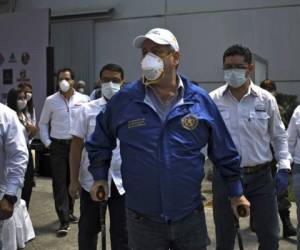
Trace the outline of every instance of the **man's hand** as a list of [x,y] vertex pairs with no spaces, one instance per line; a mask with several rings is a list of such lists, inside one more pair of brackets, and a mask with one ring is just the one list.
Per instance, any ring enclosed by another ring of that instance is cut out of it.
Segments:
[[4,198],[0,201],[0,220],[5,220],[9,218],[13,215],[14,206],[8,201]]
[[237,218],[240,217],[237,210],[238,207],[241,206],[244,208],[246,213],[244,217],[249,216],[250,212],[250,204],[249,202],[244,195],[243,195],[239,197],[235,197],[231,198],[231,205],[234,213]]
[[275,178],[276,182],[277,193],[280,194],[285,193],[288,188],[288,170],[284,169],[280,169],[277,173]]
[[78,197],[79,199],[79,195],[81,191],[81,186],[79,181],[78,180],[74,181],[71,180],[70,184],[69,185],[69,193],[73,200],[77,199]]
[[97,197],[97,193],[100,186],[101,187],[104,189],[105,195],[105,200],[109,199],[108,198],[108,185],[106,180],[97,180],[99,181],[95,181],[92,187],[91,186],[90,194],[93,201],[103,201],[101,200]]

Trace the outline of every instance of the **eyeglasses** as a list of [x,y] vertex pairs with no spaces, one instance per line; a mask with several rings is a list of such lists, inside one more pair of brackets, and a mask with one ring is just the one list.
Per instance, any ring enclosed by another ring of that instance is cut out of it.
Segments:
[[170,54],[175,52],[173,48],[169,45],[157,45],[153,46],[150,50],[143,49],[142,54],[144,56],[149,52],[150,52],[158,56],[161,56]]
[[66,80],[66,81],[70,81],[71,79],[67,77],[66,77],[59,78],[59,81]]
[[102,79],[101,77],[101,82],[107,83],[106,82],[121,83],[122,81],[122,79],[114,77],[113,78],[103,77]]
[[236,64],[232,65],[228,64],[224,64],[226,65],[223,65],[223,70],[236,69],[247,69],[248,67],[248,65],[246,64]]

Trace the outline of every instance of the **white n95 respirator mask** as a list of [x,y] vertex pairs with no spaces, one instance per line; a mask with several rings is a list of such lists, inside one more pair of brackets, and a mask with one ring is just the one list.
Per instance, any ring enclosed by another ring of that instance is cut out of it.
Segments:
[[158,56],[150,52],[145,55],[146,56],[142,59],[141,66],[144,79],[145,77],[146,82],[144,83],[149,84],[159,81],[163,76],[164,72],[164,63],[162,59]]
[[65,93],[70,89],[70,83],[66,80],[61,80],[59,83],[59,87],[62,92]]

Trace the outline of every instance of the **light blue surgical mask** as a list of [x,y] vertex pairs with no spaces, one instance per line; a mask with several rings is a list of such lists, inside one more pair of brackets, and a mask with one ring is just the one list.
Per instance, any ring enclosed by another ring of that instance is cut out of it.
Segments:
[[247,80],[246,73],[246,69],[227,69],[229,70],[224,70],[224,79],[228,85],[234,88],[238,88],[242,86]]
[[120,89],[120,85],[119,83],[109,82],[107,83],[102,83],[101,86],[102,95],[107,99],[110,100],[114,94],[118,92]]

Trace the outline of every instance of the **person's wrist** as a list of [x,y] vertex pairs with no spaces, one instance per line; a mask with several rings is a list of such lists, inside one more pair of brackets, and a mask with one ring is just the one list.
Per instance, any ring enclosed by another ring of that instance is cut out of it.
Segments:
[[17,202],[17,196],[6,194],[3,196],[3,200],[4,199],[9,202],[12,206]]

